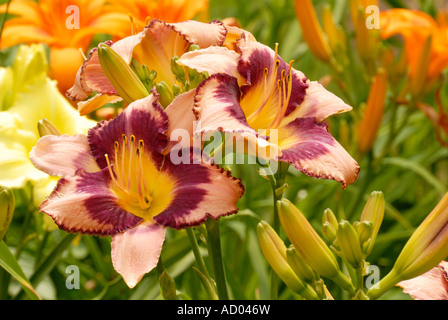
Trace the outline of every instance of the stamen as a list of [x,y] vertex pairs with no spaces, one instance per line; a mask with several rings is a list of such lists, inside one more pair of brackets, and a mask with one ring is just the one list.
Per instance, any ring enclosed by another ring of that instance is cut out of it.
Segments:
[[105,156],[108,167],[109,172],[112,180],[116,185],[122,189],[120,185],[116,179],[113,171],[112,168],[108,155],[109,154],[105,154]]
[[130,19],[131,27],[131,34],[133,35],[137,34],[136,33],[134,22],[134,19],[131,13],[128,13],[129,19]]
[[127,183],[129,192],[131,189],[131,185],[132,167],[132,158],[134,154],[134,150],[133,149],[135,140],[135,136],[133,135],[132,134],[130,138],[129,151],[129,155],[128,174],[128,183]]
[[116,170],[115,171],[117,175],[117,178],[120,183],[122,182],[122,179],[120,170],[118,168],[118,155],[119,145],[118,141],[115,141],[114,144],[114,158],[116,166]]

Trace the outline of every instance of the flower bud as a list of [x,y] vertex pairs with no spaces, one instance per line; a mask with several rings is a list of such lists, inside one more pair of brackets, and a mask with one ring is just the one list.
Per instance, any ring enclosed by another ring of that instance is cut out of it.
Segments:
[[387,72],[383,69],[379,69],[371,85],[369,95],[360,124],[359,123],[357,136],[358,148],[361,153],[365,153],[372,149],[374,143],[383,118],[385,104],[386,102],[388,79]]
[[162,297],[163,296],[165,300],[177,300],[178,298],[176,292],[176,288],[174,280],[169,273],[168,273],[165,269],[159,277],[159,281],[162,293]]
[[302,30],[302,34],[310,50],[316,57],[325,62],[329,62],[331,58],[331,51],[327,40],[324,34],[320,25],[314,8],[311,0],[294,0],[296,16],[299,22]]
[[172,90],[168,84],[164,81],[160,81],[162,82],[156,84],[156,89],[160,96],[159,101],[161,105],[165,108],[172,102],[174,98],[174,94]]
[[274,271],[280,278],[290,289],[299,294],[306,299],[315,300],[319,299],[316,292],[306,283],[299,278],[288,263],[286,259],[286,246],[274,230],[268,223],[261,221],[258,225],[257,232],[259,243],[264,256]]
[[103,71],[119,95],[125,103],[129,104],[132,102],[149,96],[149,92],[131,67],[123,59],[123,58],[110,47],[105,44],[101,44],[98,48],[98,57]]
[[58,136],[63,134],[59,131],[59,130],[52,122],[45,118],[42,118],[44,119],[38,121],[38,130],[40,137],[42,137],[46,135],[56,135]]
[[359,239],[358,235],[356,231],[352,225],[347,221],[341,221],[339,225],[337,232],[337,237],[339,246],[342,253],[343,258],[350,264],[357,269],[361,265],[363,260],[363,256]]
[[373,248],[378,233],[384,217],[385,207],[385,202],[383,193],[378,191],[371,192],[371,194],[362,212],[360,222],[365,222],[370,221],[372,225],[371,238],[369,243],[365,251],[366,256],[369,255]]
[[310,266],[314,270],[321,276],[331,279],[339,284],[345,289],[352,290],[352,285],[346,277],[342,274],[335,256],[299,209],[287,199],[277,200],[277,205],[279,217],[286,234],[300,255]]
[[286,253],[287,261],[288,263],[300,279],[301,278],[310,283],[316,280],[315,274],[313,270],[303,259],[298,253],[294,246],[291,246],[287,249]]
[[12,190],[0,187],[0,241],[2,241],[7,231],[12,220],[13,215],[15,207],[15,200],[14,195]]
[[425,41],[422,48],[420,50],[420,54],[418,58],[417,64],[414,71],[411,68],[410,77],[410,90],[414,98],[420,98],[420,95],[424,94],[427,86],[428,86],[428,76],[429,66],[431,61],[432,55],[432,41],[433,43],[432,35],[429,35]]
[[372,222],[368,221],[363,221],[361,222],[355,222],[354,225],[356,231],[358,235],[359,240],[362,247],[369,244],[372,234]]
[[380,281],[379,285],[372,288],[366,294],[371,298],[377,298],[389,289],[399,282],[416,277],[428,271],[437,265],[448,256],[448,193],[446,193],[439,203],[414,232],[402,250],[389,274]]
[[336,238],[336,233],[338,226],[338,221],[335,215],[332,210],[328,208],[324,212],[322,218],[322,232],[326,240],[330,242],[331,244]]

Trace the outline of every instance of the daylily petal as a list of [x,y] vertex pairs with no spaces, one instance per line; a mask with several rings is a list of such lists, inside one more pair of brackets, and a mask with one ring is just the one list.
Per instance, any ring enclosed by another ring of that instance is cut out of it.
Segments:
[[78,232],[95,235],[112,235],[130,228],[136,225],[142,219],[122,209],[117,205],[118,199],[116,195],[111,191],[109,187],[111,180],[107,167],[101,171],[94,173],[88,173],[80,168],[74,176],[60,179],[55,189],[47,199],[41,203],[39,210],[51,216],[61,229],[70,232]]
[[165,227],[152,223],[139,223],[136,227],[116,235],[112,237],[111,250],[112,261],[115,270],[120,273],[127,285],[132,288],[139,282],[144,275],[150,271],[157,265],[165,238]]
[[315,81],[308,82],[309,86],[306,92],[305,98],[302,104],[291,114],[283,119],[282,124],[286,124],[297,118],[315,117],[318,122],[321,122],[330,116],[345,112],[352,110],[352,107],[348,105],[341,99],[326,89],[319,83]]
[[342,183],[343,188],[352,183],[356,180],[359,172],[359,166],[356,162],[338,142],[328,133],[326,124],[316,122],[315,118],[300,118],[295,120],[286,126],[279,129],[278,134],[279,147],[282,153],[280,160],[294,165],[297,169],[310,176],[325,179],[332,179]]
[[237,79],[226,74],[219,73],[211,76],[200,84],[197,89],[197,93],[195,99],[195,106],[194,111],[196,115],[197,119],[201,121],[201,132],[210,132],[218,130],[224,132],[247,132],[256,136],[257,132],[248,125],[244,112],[240,105],[240,92]]
[[239,179],[232,177],[229,171],[225,171],[217,166],[208,164],[210,160],[206,159],[196,158],[201,156],[200,150],[196,150],[190,149],[190,162],[186,164],[181,163],[174,164],[166,159],[163,168],[163,172],[168,174],[174,181],[174,185],[172,191],[172,199],[168,207],[162,212],[152,218],[158,223],[165,226],[178,229],[193,226],[199,225],[209,218],[214,219],[235,213],[239,210],[236,206],[238,200],[244,193],[244,187]]
[[[13,19],[9,20],[7,23],[8,25],[31,24],[37,27],[42,27],[42,23],[41,12],[39,8],[37,3],[33,1],[23,0],[15,0],[10,2],[8,9],[8,13],[12,15],[18,15]],[[0,12],[2,13],[6,11],[6,4],[0,5]]]
[[44,30],[40,28],[30,25],[12,25],[3,30],[1,46],[2,48],[11,46],[22,43],[24,44],[35,43],[39,43],[52,44],[56,41],[55,37],[49,34]]
[[217,73],[224,73],[239,79],[238,83],[242,84],[242,78],[237,69],[238,63],[240,56],[236,52],[223,47],[212,46],[207,48],[193,51],[185,53],[177,62],[179,65],[186,66],[192,69],[195,69],[199,72],[206,72],[210,75]]
[[78,134],[73,136],[63,135],[60,136],[50,135],[45,136],[40,139],[30,153],[30,159],[38,169],[45,172],[50,175],[55,176],[66,177],[74,175],[77,169],[81,168],[88,172],[94,172],[101,171],[94,158],[90,153],[90,149],[86,135]]
[[205,48],[211,46],[220,46],[224,43],[226,36],[227,32],[226,28],[222,22],[216,20],[209,23],[204,23],[192,20],[187,20],[189,21],[185,21],[171,24],[176,31],[185,36],[188,41],[197,45],[202,48]]
[[131,103],[124,111],[111,121],[102,121],[95,127],[89,130],[88,138],[92,155],[94,156],[101,169],[107,167],[106,154],[110,157],[112,163],[114,160],[115,149],[114,148],[115,142],[119,142],[123,141],[123,134],[129,140],[133,135],[136,142],[143,140],[154,161],[159,165],[161,164],[161,152],[166,148],[168,140],[165,133],[168,129],[168,119],[162,108],[158,103],[157,98],[154,93],[149,96]]
[[[189,147],[193,145],[193,124],[196,119],[193,111],[195,95],[197,91],[193,89],[176,97],[170,105],[165,110],[169,120],[169,127],[166,136],[170,139],[167,148],[162,152],[165,154],[169,153],[172,147],[175,145],[179,148]],[[184,137],[188,134],[188,141],[176,141],[177,137],[172,136],[174,130],[181,130]]]
[[403,292],[409,294],[413,299],[418,300],[448,300],[448,262],[442,261],[438,266],[425,273],[424,274],[409,280],[399,282],[397,285],[403,288]]
[[225,41],[223,44],[223,46],[231,50],[236,51],[237,51],[236,44],[237,40],[240,38],[243,33],[245,33],[249,40],[254,41],[256,41],[255,37],[249,32],[245,30],[235,26],[232,26],[226,25],[227,32]]
[[116,103],[123,100],[122,99],[122,98],[116,95],[110,95],[96,94],[96,95],[89,99],[84,101],[79,101],[77,105],[79,114],[82,115],[86,115],[106,104],[111,103]]

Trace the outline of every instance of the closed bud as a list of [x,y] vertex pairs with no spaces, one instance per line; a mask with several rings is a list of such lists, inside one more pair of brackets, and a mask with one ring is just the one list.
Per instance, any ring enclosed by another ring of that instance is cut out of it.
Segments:
[[40,137],[42,137],[46,135],[57,135],[57,136],[62,135],[62,134],[59,130],[52,122],[45,118],[42,118],[44,119],[38,121],[38,125],[37,126]]
[[336,239],[336,230],[338,230],[334,228],[333,225],[328,222],[324,222],[322,225],[322,231],[323,235],[325,238],[329,243],[333,243]]
[[159,101],[161,105],[165,108],[172,102],[174,98],[174,94],[172,90],[168,84],[164,81],[160,81],[162,82],[156,84],[156,89],[160,96]]
[[290,289],[299,294],[306,299],[314,300],[318,299],[316,292],[306,283],[299,278],[288,263],[287,258],[286,247],[284,243],[270,225],[264,221],[262,221],[258,224],[257,233],[259,243],[264,256],[274,271],[279,277]]
[[141,81],[138,76],[126,61],[110,47],[105,44],[101,44],[98,48],[98,57],[103,71],[119,95],[125,103],[129,104],[134,101],[147,97],[150,94]]
[[415,70],[411,69],[410,78],[411,78],[410,82],[411,92],[415,99],[419,99],[421,95],[425,93],[425,91],[428,86],[428,80],[429,66],[431,61],[432,55],[432,44],[433,40],[432,35],[429,35],[420,50],[420,54],[418,58],[417,64]]
[[313,4],[311,0],[294,0],[296,15],[299,22],[302,30],[302,34],[310,50],[316,57],[325,62],[329,62],[331,59],[331,50],[326,37],[322,30],[317,17]]
[[287,199],[277,200],[277,205],[280,221],[288,237],[300,255],[310,266],[314,270],[321,276],[331,279],[339,284],[345,289],[352,290],[352,285],[345,275],[342,274],[335,256],[299,209]]
[[338,220],[337,218],[331,209],[327,208],[324,212],[322,218],[322,222],[323,224],[327,222],[336,230],[337,230],[338,226]]
[[383,193],[379,191],[375,191],[371,193],[371,194],[362,212],[360,222],[371,222],[372,227],[370,239],[368,246],[365,250],[366,257],[372,250],[374,245],[381,225],[384,217],[385,207],[385,202]]
[[366,106],[365,106],[362,118],[357,131],[357,138],[358,148],[361,153],[365,153],[371,150],[376,140],[378,132],[382,122],[387,95],[388,81],[388,75],[385,69],[380,68],[374,78],[370,87],[369,95]]
[[162,293],[162,297],[163,296],[165,300],[177,300],[178,298],[176,292],[176,286],[174,280],[169,273],[168,273],[165,269],[159,277],[159,281]]
[[0,186],[0,241],[2,241],[9,227],[12,220],[13,215],[15,208],[15,200],[14,195],[12,190]]
[[339,225],[337,232],[337,236],[339,247],[343,256],[345,260],[355,268],[359,267],[362,263],[363,259],[363,255],[358,235],[356,231],[352,225],[347,221],[341,221]]
[[372,233],[372,222],[368,221],[364,221],[362,222],[358,222],[354,223],[354,226],[358,236],[361,246],[363,246],[368,243],[366,242],[370,240]]
[[298,253],[294,246],[290,246],[287,250],[286,252],[287,262],[298,276],[299,278],[303,279],[308,282],[312,283],[316,280],[315,273],[313,270]]
[[366,294],[372,299],[377,298],[400,281],[410,279],[425,273],[436,266],[448,256],[448,193],[446,193],[439,203],[414,232],[400,253],[390,273],[380,281],[379,285],[370,289]]

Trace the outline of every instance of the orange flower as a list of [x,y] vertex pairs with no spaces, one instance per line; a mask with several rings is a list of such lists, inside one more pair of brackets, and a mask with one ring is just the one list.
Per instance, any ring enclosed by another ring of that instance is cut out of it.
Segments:
[[440,13],[437,21],[427,14],[421,11],[404,9],[391,9],[381,13],[381,18],[382,38],[386,39],[392,36],[399,34],[403,36],[405,43],[405,52],[410,68],[410,79],[420,79],[419,83],[423,87],[427,82],[426,89],[434,82],[439,74],[448,66],[448,22],[447,15]]
[[[86,52],[94,34],[99,33],[113,34],[117,36],[125,36],[124,30],[130,30],[129,18],[127,14],[115,12],[106,12],[105,0],[41,0],[37,1],[27,0],[15,0],[10,3],[8,13],[18,16],[8,20],[5,24],[0,45],[1,48],[9,47],[17,44],[44,43],[50,47],[50,64],[52,77],[58,81],[59,90],[64,93],[73,85],[77,71],[82,64],[84,59],[79,49]],[[0,6],[0,12],[5,12],[6,5]]]
[[[132,16],[135,30],[134,33],[141,31],[149,19],[159,19],[169,23],[179,22],[196,18],[200,21],[204,22],[208,22],[208,16],[209,0],[123,0],[110,0],[110,10],[123,13]],[[126,35],[132,35],[130,32]]]

